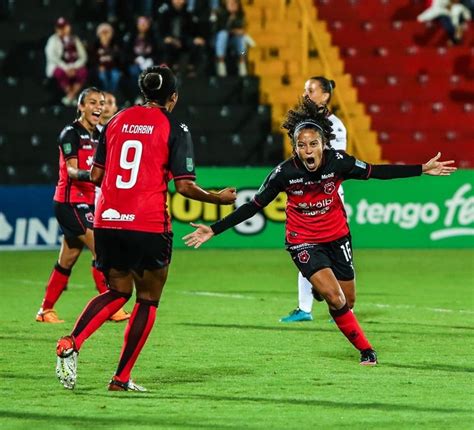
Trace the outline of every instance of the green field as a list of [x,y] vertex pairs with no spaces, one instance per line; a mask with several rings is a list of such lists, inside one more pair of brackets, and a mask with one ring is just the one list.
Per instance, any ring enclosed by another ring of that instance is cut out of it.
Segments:
[[94,292],[89,271],[89,255],[83,255],[73,273],[69,287],[55,308],[66,324],[56,325],[39,324],[34,320],[56,252],[5,252],[0,254],[1,311],[0,316],[0,429],[11,429],[247,429],[473,429],[473,404],[474,252],[467,250],[408,251],[360,250],[355,252],[358,287],[357,315],[369,338],[378,351],[380,364],[373,368],[358,366],[359,355],[330,321],[324,304],[315,304],[313,322],[284,325],[277,321],[296,305],[296,271],[284,250],[203,251],[176,251],[155,327],[134,371],[134,380],[150,389],[147,393],[108,393],[106,386],[115,369],[122,342],[124,324],[107,323],[87,342],[80,352],[77,387],[71,392],[61,387],[55,376],[55,343],[58,337],[69,332],[77,315]]

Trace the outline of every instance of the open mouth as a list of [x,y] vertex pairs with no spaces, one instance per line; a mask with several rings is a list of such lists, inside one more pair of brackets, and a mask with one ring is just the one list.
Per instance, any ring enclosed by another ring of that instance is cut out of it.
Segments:
[[101,111],[96,111],[92,112],[92,117],[99,119],[101,114]]
[[315,158],[313,157],[308,157],[305,161],[306,168],[309,170],[314,170],[317,168]]

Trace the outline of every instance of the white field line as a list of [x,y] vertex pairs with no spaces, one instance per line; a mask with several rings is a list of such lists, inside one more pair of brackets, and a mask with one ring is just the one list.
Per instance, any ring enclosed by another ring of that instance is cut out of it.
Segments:
[[[26,285],[30,285],[41,286],[46,287],[47,282],[47,278],[43,281],[35,281],[20,279],[14,279],[10,280],[14,283],[17,283]],[[71,288],[81,288],[79,289],[86,288],[95,288],[92,281],[90,285],[89,285],[73,283],[71,284]]]
[[[441,308],[437,308],[419,307],[415,305],[395,305],[375,303],[359,302],[356,307],[373,307],[377,308],[400,309],[411,309],[422,310],[439,313],[453,313],[474,314],[474,310],[462,310]],[[258,300],[258,298],[253,296],[249,296],[237,294],[232,294],[220,293],[201,291],[184,291],[180,294],[203,296],[224,298],[237,299]]]
[[[470,310],[463,310],[440,308],[431,308],[423,307],[423,308],[413,305],[395,305],[375,303],[359,302],[357,306],[360,307],[371,307],[393,309],[413,309],[439,313],[451,313],[474,314],[474,311]],[[257,297],[238,294],[219,293],[203,291],[182,291],[181,294],[190,295],[234,299],[255,300],[259,299]],[[27,285],[46,286],[45,282],[17,279],[13,279],[12,281]],[[73,283],[72,288],[90,288],[94,285],[74,284]]]

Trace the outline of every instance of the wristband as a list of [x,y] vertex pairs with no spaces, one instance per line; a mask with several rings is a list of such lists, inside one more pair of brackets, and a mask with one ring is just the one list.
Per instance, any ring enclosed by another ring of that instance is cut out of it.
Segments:
[[77,180],[81,181],[85,181],[90,182],[91,180],[90,176],[90,172],[87,170],[78,170],[77,175]]

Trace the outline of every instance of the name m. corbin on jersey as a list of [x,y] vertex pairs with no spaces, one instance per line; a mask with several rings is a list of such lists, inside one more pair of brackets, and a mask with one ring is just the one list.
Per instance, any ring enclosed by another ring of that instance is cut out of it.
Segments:
[[154,126],[148,125],[127,124],[123,124],[122,129],[122,133],[141,134],[152,134],[153,132]]

